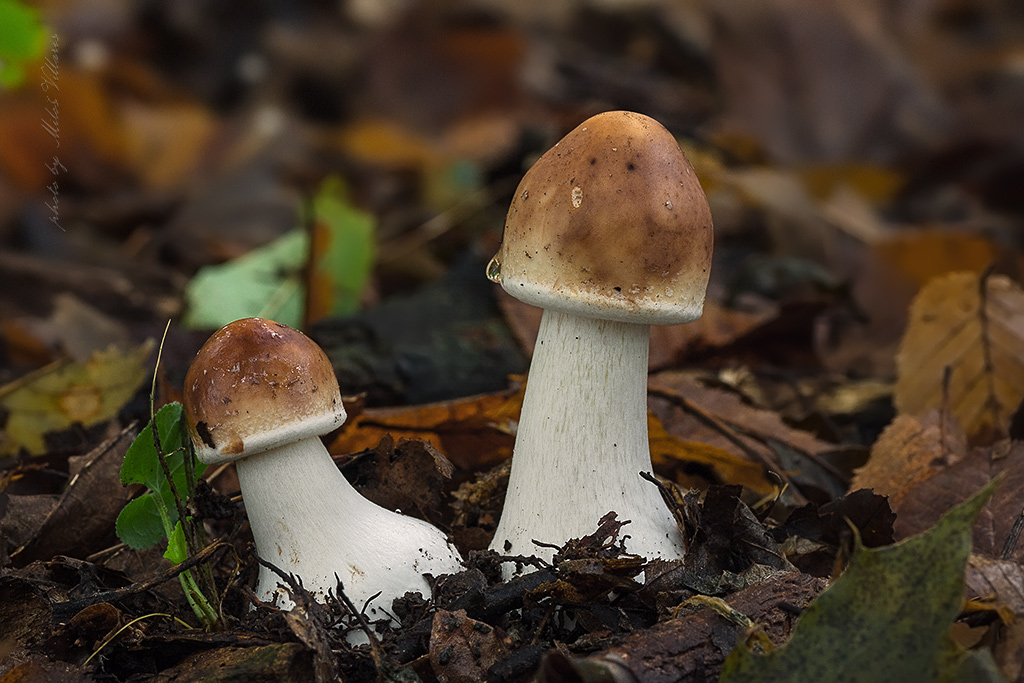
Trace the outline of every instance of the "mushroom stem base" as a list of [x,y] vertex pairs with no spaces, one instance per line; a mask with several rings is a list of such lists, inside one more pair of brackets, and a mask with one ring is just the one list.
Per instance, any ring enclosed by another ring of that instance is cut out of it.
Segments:
[[[358,609],[379,592],[366,611],[371,620],[388,616],[393,599],[411,591],[429,597],[432,591],[423,574],[439,575],[461,571],[461,559],[442,531],[423,521],[390,511],[362,497],[343,476],[318,437],[312,437],[236,461],[236,467],[258,555],[273,565],[300,578],[305,588],[321,600],[341,581],[347,596]],[[256,593],[265,602],[279,596],[282,607],[291,607],[277,575],[261,565]]]
[[651,469],[646,402],[649,326],[597,319],[548,309],[544,311],[526,389],[504,508],[491,548],[501,553],[531,555],[551,560],[554,550],[534,546],[533,540],[559,545],[596,531],[600,517],[611,511],[631,523],[623,527],[628,551],[647,557],[678,558],[683,556],[682,540],[673,517],[656,488],[638,475]]

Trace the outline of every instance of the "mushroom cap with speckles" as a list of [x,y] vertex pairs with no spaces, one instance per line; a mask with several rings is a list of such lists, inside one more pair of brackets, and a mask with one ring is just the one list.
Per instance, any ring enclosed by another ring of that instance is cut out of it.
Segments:
[[186,376],[184,391],[184,407],[190,433],[198,459],[210,465],[251,455],[306,438],[326,434],[343,424],[346,417],[336,376],[328,357],[317,344],[300,332],[277,322],[256,318],[247,318],[230,323],[212,335],[197,354]]
[[615,111],[598,114],[582,123],[542,156],[524,176],[510,204],[499,254],[501,286],[512,296],[539,307],[605,319],[644,324],[675,324],[693,320],[701,316],[711,261],[713,237],[712,218],[706,197],[690,164],[674,138],[659,122],[635,112]]

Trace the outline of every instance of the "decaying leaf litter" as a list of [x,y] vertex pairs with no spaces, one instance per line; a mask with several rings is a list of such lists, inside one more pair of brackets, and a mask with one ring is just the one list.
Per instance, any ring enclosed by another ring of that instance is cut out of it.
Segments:
[[[1021,468],[1024,326],[1020,243],[1024,16],[1013,3],[690,3],[432,4],[360,3],[237,10],[200,3],[187,10],[48,6],[40,13],[6,0],[0,25],[0,406],[0,671],[6,680],[192,679],[501,681],[708,680],[1018,679],[1021,674]],[[708,195],[717,234],[707,304],[699,321],[652,331],[648,401],[652,459],[688,545],[684,561],[646,561],[619,552],[630,525],[616,516],[594,521],[593,534],[561,547],[557,562],[505,583],[487,547],[500,514],[526,371],[539,321],[538,311],[502,294],[484,277],[513,191],[532,161],[588,115],[611,109],[640,110],[675,133]],[[293,584],[296,611],[250,610],[257,567],[233,468],[210,466],[183,501],[176,542],[135,550],[120,543],[114,529],[124,506],[157,490],[137,479],[122,487],[124,454],[149,420],[154,348],[171,318],[156,374],[155,408],[180,401],[185,371],[212,328],[242,315],[264,315],[303,328],[326,350],[342,385],[349,421],[326,441],[339,467],[366,497],[449,530],[470,569],[436,583],[432,600],[398,600],[391,608],[402,624],[356,650],[344,638],[360,622],[341,594],[322,606]],[[216,605],[216,625],[205,630],[184,596],[185,575]]]

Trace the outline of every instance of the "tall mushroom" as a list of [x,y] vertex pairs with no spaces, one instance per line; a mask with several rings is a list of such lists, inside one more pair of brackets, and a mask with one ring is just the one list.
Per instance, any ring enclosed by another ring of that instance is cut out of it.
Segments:
[[[184,408],[198,459],[210,465],[234,460],[258,555],[274,565],[301,578],[306,589],[322,598],[341,578],[345,593],[358,608],[379,592],[368,608],[369,616],[380,617],[390,610],[393,599],[411,591],[430,597],[430,588],[423,574],[442,575],[462,570],[460,557],[442,532],[428,523],[387,510],[362,497],[341,474],[319,437],[342,425],[346,418],[335,373],[325,353],[305,335],[280,323],[256,318],[235,321],[216,332],[199,351],[185,378]],[[280,596],[283,607],[290,605],[276,575],[261,566],[256,593],[265,602]]]
[[533,540],[557,544],[595,531],[599,519],[610,510],[626,521],[626,550],[646,557],[679,558],[684,552],[679,531],[657,488],[638,475],[651,469],[647,424],[646,396],[650,325],[689,322],[701,316],[710,267],[713,237],[711,212],[693,169],[671,134],[655,120],[635,112],[615,111],[593,116],[568,134],[529,169],[517,189],[507,215],[501,248],[489,267],[489,276],[517,299],[544,309],[527,383],[504,507],[491,548],[502,553],[536,555],[550,560],[553,550],[534,547]]

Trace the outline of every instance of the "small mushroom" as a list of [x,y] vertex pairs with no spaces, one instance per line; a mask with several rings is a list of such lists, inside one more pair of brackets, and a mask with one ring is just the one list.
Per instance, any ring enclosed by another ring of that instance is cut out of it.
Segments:
[[[388,614],[393,599],[411,591],[430,597],[431,590],[423,574],[439,575],[460,572],[461,558],[442,532],[428,523],[387,510],[362,497],[341,474],[319,437],[342,425],[346,417],[336,376],[326,355],[311,339],[284,324],[252,317],[234,322],[217,331],[203,346],[187,373],[184,395],[185,414],[198,459],[210,465],[234,460],[258,556],[301,579],[305,588],[321,599],[342,580],[345,593],[359,609],[379,591],[366,612],[373,618]],[[267,602],[278,596],[283,607],[292,606],[274,573],[260,566],[256,595]]]
[[508,211],[500,250],[488,268],[488,275],[517,299],[544,309],[534,352],[516,438],[507,495],[491,548],[501,553],[532,555],[550,559],[554,550],[534,547],[533,540],[556,544],[594,532],[602,515],[612,510],[629,523],[626,550],[646,557],[681,558],[685,548],[673,517],[656,487],[640,478],[640,471],[651,471],[646,398],[650,324],[686,323],[701,316],[712,255],[713,230],[710,209],[693,169],[671,134],[655,120],[637,113],[614,110],[589,118],[543,155],[523,177]]

